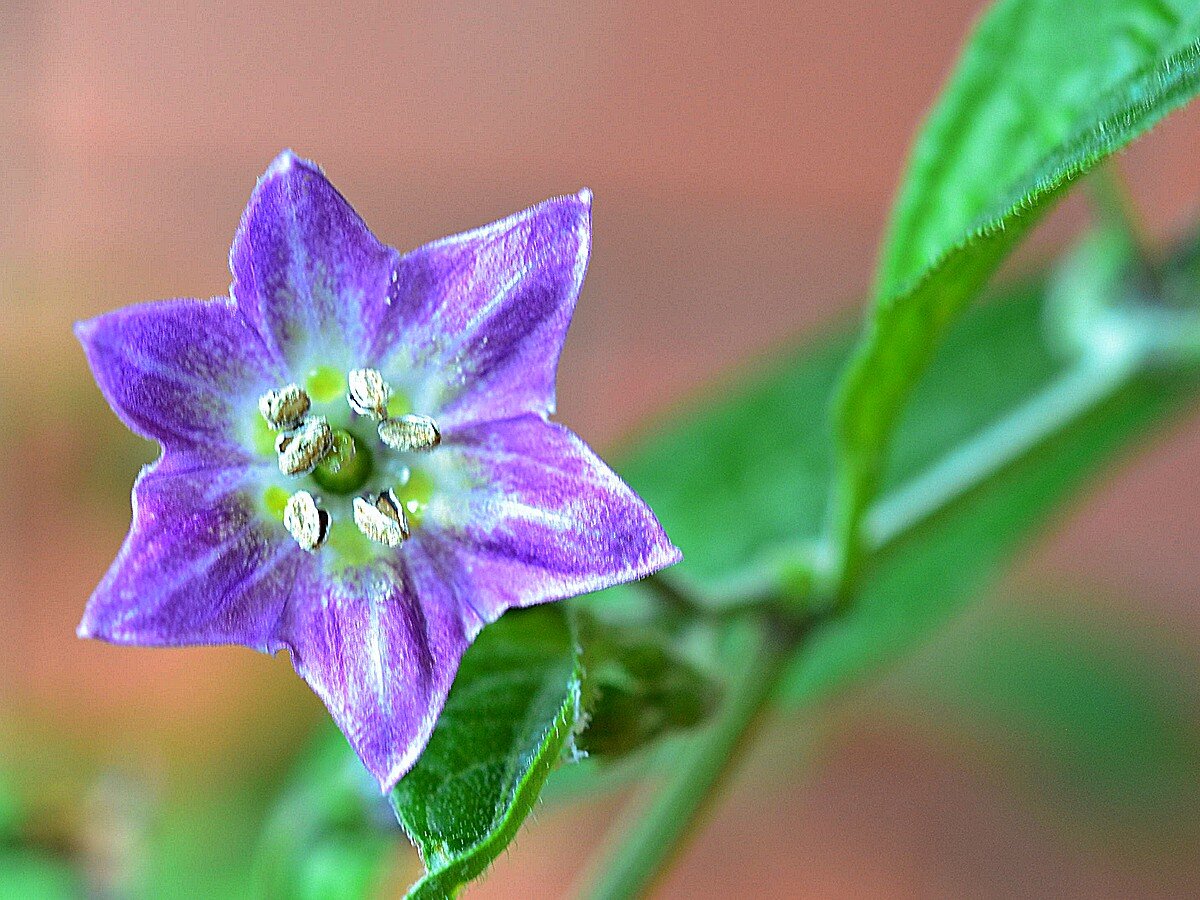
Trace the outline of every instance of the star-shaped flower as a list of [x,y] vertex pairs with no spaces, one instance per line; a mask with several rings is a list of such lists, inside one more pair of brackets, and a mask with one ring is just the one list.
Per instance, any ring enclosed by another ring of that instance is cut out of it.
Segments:
[[575,434],[546,418],[553,412],[556,365],[587,264],[590,244],[590,193],[554,199],[512,217],[402,255],[379,242],[316,166],[285,151],[260,179],[233,241],[230,297],[139,304],[77,324],[76,331],[106,400],[131,429],[162,444],[162,456],[142,472],[133,490],[133,523],[120,553],[88,604],[78,634],[118,643],[155,646],[238,643],[269,653],[284,647],[386,792],[411,767],[429,739],[464,651],[481,629],[508,609],[552,601],[641,577],[680,559],[651,511]]

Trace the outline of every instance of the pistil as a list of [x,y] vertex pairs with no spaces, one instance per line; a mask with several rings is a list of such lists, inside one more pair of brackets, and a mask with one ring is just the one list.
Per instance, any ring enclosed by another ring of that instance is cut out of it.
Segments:
[[337,429],[332,434],[332,449],[316,466],[311,473],[315,482],[323,488],[337,494],[351,494],[362,488],[373,472],[373,461],[370,449],[347,430]]

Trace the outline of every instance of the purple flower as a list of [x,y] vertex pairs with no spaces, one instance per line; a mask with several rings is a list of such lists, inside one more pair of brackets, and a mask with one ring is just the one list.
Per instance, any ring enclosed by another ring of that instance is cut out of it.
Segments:
[[558,198],[480,229],[435,242],[405,255],[380,243],[316,167],[286,151],[272,163],[253,193],[231,248],[231,297],[142,304],[106,314],[75,326],[97,381],[110,405],[132,430],[163,445],[162,456],[136,480],[130,535],[86,608],[79,635],[151,647],[236,642],[269,653],[286,647],[297,671],[317,693],[385,792],[412,766],[427,742],[463,653],[478,632],[508,609],[552,601],[645,576],[680,559],[649,508],[569,430],[551,421],[557,361],[586,268],[590,243],[590,193]]

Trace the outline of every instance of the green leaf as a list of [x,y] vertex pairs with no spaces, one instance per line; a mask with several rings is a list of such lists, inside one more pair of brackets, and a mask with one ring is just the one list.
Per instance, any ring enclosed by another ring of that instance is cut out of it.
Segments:
[[0,844],[14,839],[18,832],[23,818],[23,810],[21,801],[18,795],[14,777],[4,768],[0,768]]
[[48,855],[39,852],[6,848],[0,848],[0,892],[3,896],[28,900],[68,900],[87,896],[81,879],[64,863]]
[[874,305],[837,402],[836,429],[839,458],[836,516],[838,536],[854,567],[862,516],[881,485],[889,443],[907,398],[951,324],[1029,228],[1075,180],[1193,97],[1200,86],[1200,12],[1184,0],[1095,0],[1084,9],[1069,0],[1002,0],[983,18],[916,145],[884,250]]
[[402,839],[373,779],[363,767],[340,732],[331,726],[323,728],[280,798],[264,831],[253,863],[258,896],[273,898],[303,898],[307,900],[347,900],[376,894],[388,876]]
[[1011,777],[1058,814],[1073,813],[1073,831],[1098,823],[1123,826],[1143,839],[1189,832],[1195,842],[1200,821],[1200,734],[1196,726],[1196,702],[1187,687],[1196,681],[1198,661],[1168,634],[1089,604],[1037,596],[1033,601],[988,603],[934,641],[898,675],[880,699],[887,711],[943,731],[948,726],[976,742],[1011,773]]
[[532,808],[548,775],[562,756],[582,718],[582,669],[566,610],[559,604],[511,611],[483,631],[464,658],[445,707],[428,746],[413,770],[401,780],[391,797],[397,816],[423,858],[428,873],[409,891],[412,897],[447,898],[480,874],[504,850]]
[[[637,445],[617,455],[621,474],[648,501],[683,554],[683,560],[666,574],[688,585],[689,593],[701,593],[707,584],[721,581],[767,550],[819,529],[825,509],[826,491],[832,469],[828,417],[830,399],[851,346],[850,333],[823,336],[773,360],[739,382],[714,389],[711,397],[661,423]],[[642,608],[634,588],[617,587],[582,601],[586,607],[612,609],[620,621],[633,620]]]
[[[783,693],[790,702],[813,703],[913,646],[970,600],[1118,451],[1129,447],[1173,414],[1194,388],[1194,381],[1178,374],[1139,378],[1109,401],[1063,430],[891,546],[868,573],[850,607],[812,632],[787,677]],[[822,525],[826,481],[831,471],[826,412],[849,341],[835,336],[779,360],[722,400],[679,419],[628,456],[622,472],[655,510],[685,555],[677,575],[696,586],[723,579],[744,560],[767,554],[796,535],[814,535]],[[1043,334],[1045,289],[1037,285],[1010,290],[996,301],[971,310],[956,326],[919,386],[900,426],[886,486],[899,486],[1052,383],[1067,368]]]
[[[1118,110],[1134,109],[1134,117],[1163,113],[1179,95],[1170,93],[1164,63],[1200,40],[1200,11],[1191,0],[1091,0],[1084,15],[1078,3],[1070,0],[1001,0],[982,18],[962,52],[961,59],[915,143],[893,213],[880,264],[879,294],[897,293],[921,277],[928,268],[979,229],[981,222],[999,220],[1063,171],[1093,163],[1095,153],[1107,153],[1139,132],[1140,118],[1119,126],[1117,133],[1096,134],[1099,123],[1114,119]],[[1133,84],[1144,84],[1144,91],[1130,91]]]

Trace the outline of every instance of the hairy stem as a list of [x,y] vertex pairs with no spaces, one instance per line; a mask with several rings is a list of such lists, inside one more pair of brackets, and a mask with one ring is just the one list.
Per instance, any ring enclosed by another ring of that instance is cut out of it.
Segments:
[[644,809],[638,810],[633,820],[618,824],[612,833],[621,837],[602,857],[604,863],[582,883],[592,885],[587,895],[594,900],[621,900],[646,894],[695,831],[703,814],[740,757],[740,751],[751,740],[767,709],[771,695],[791,651],[800,638],[792,629],[765,616],[742,618],[730,624],[728,659],[736,660],[735,675],[715,721],[694,737],[674,763],[667,781]]

